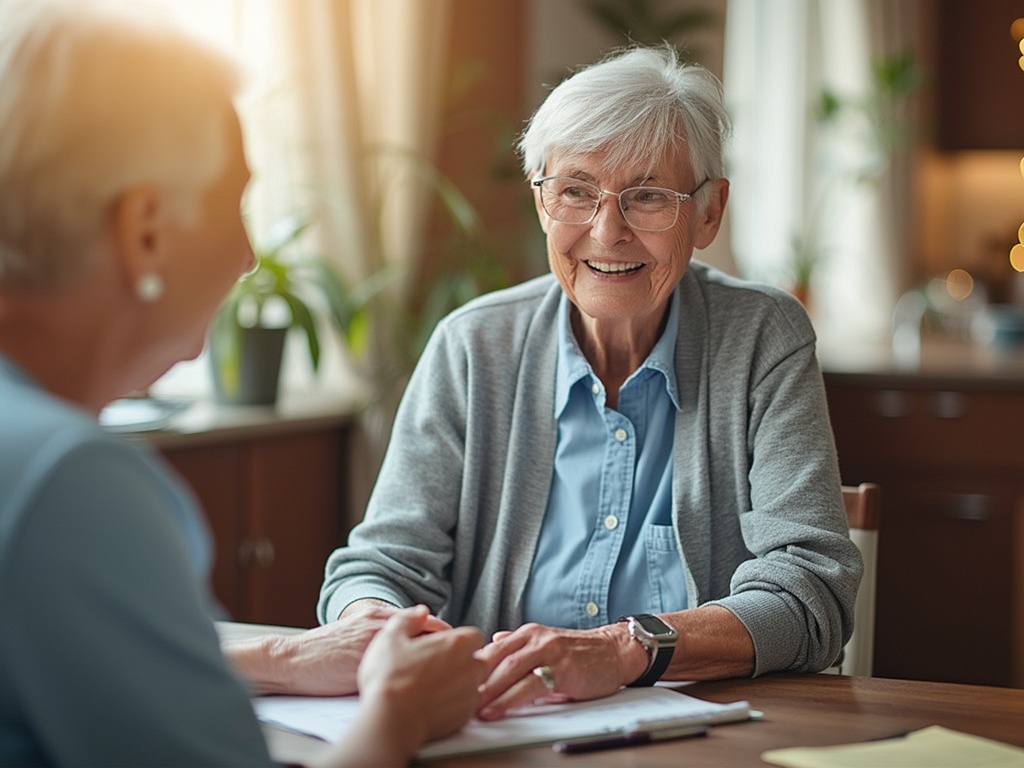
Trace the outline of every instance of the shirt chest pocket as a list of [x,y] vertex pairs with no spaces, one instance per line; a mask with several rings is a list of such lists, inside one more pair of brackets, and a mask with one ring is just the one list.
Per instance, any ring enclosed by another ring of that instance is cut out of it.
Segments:
[[649,596],[652,612],[661,613],[683,610],[688,607],[685,576],[673,526],[667,525],[647,525],[644,532],[644,543],[646,555],[647,577]]

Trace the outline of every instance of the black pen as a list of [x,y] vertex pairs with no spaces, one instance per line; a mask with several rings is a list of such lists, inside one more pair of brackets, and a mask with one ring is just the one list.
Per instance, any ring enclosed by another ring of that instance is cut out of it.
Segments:
[[707,735],[709,728],[704,725],[688,725],[679,727],[648,730],[639,730],[615,734],[558,741],[551,746],[553,750],[560,753],[572,754],[630,746],[642,745],[657,741]]

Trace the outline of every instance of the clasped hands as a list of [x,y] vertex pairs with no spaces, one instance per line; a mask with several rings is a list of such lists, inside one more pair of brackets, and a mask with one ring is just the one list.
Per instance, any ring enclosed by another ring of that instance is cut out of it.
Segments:
[[362,601],[334,622],[294,635],[271,635],[227,645],[223,651],[232,665],[257,692],[317,696],[378,693],[386,689],[404,687],[410,700],[425,700],[455,709],[442,713],[431,707],[439,716],[424,729],[434,739],[458,727],[471,713],[483,720],[498,720],[512,710],[539,701],[552,702],[592,699],[610,695],[645,671],[646,653],[629,637],[624,625],[611,625],[590,630],[559,629],[528,623],[513,631],[497,632],[487,645],[478,630],[467,627],[455,629],[420,606],[403,610],[379,601]]
[[[498,720],[513,709],[539,701],[553,702],[599,698],[611,694],[643,673],[647,662],[646,651],[628,635],[625,625],[615,624],[588,630],[559,629],[530,623],[513,630],[495,633],[490,642],[473,652],[474,660],[480,663],[481,681],[477,690],[476,715],[483,720]],[[353,685],[344,692],[354,691],[354,666],[374,634],[391,616],[403,612],[387,603],[368,600],[352,604],[339,620],[304,634],[321,633],[308,639],[302,663],[313,695],[324,695],[328,686]],[[435,615],[423,618],[422,633],[476,632],[468,628],[453,629]],[[339,633],[343,633],[345,642],[339,645]]]

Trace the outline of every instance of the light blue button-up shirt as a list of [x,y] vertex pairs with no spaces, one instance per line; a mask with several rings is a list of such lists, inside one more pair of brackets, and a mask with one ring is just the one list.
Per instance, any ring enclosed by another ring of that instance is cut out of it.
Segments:
[[678,292],[672,294],[665,330],[648,357],[620,388],[617,411],[606,407],[606,392],[580,349],[571,329],[568,298],[563,295],[559,308],[555,416],[558,422],[557,443],[551,492],[523,602],[523,619],[557,627],[588,628],[609,624],[624,614],[671,612],[688,607],[685,579],[671,518],[671,492],[674,422],[679,403],[674,361],[679,312]]

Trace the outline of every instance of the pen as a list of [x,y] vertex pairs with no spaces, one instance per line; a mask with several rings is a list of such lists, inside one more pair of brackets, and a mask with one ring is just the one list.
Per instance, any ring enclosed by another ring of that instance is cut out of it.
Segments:
[[559,741],[551,745],[554,751],[567,754],[578,753],[609,749],[620,747],[642,745],[657,741],[707,735],[709,728],[704,725],[687,725],[674,728],[663,728],[647,731],[639,730],[616,734]]

